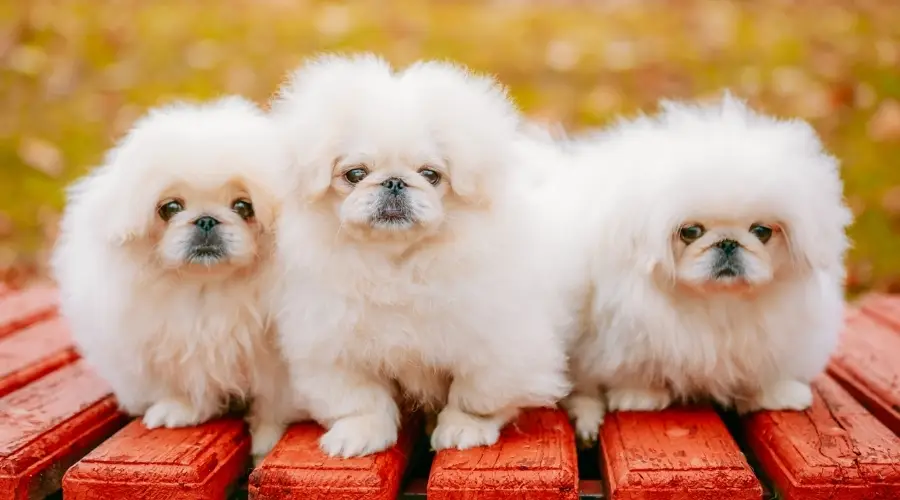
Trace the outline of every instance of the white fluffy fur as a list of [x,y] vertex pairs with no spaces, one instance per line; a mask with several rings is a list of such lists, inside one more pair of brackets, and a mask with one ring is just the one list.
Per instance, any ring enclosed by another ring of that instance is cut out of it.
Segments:
[[[144,415],[144,423],[150,428],[189,426],[208,420],[223,411],[230,399],[252,398],[249,416],[256,455],[264,454],[280,438],[291,407],[286,368],[278,353],[267,307],[274,239],[271,229],[279,206],[274,195],[278,172],[289,160],[267,117],[252,103],[232,96],[205,105],[177,104],[156,109],[136,123],[124,139],[108,154],[105,164],[72,187],[53,261],[62,297],[62,309],[84,358],[110,383],[122,409],[133,415]],[[232,253],[227,261],[209,265],[184,263],[182,256],[194,217],[210,213],[218,217]],[[247,223],[230,210],[229,188],[242,192],[254,203],[256,218]],[[157,205],[170,196],[185,198],[186,210],[166,223],[157,215]]]
[[[843,201],[837,161],[825,152],[812,127],[799,120],[783,121],[757,114],[727,93],[721,102],[702,106],[665,102],[659,115],[621,122],[593,138],[569,143],[556,162],[574,164],[560,179],[545,186],[545,200],[552,200],[564,232],[583,238],[569,237],[567,261],[586,266],[586,280],[578,281],[578,273],[569,272],[570,286],[588,300],[576,301],[570,352],[574,391],[564,404],[575,419],[580,438],[594,440],[606,409],[637,410],[661,409],[675,400],[709,397],[744,412],[759,409],[804,409],[811,403],[810,380],[822,371],[834,347],[842,321],[845,233],[852,216]],[[676,255],[679,226],[695,220],[723,221],[724,227],[761,220],[775,221],[783,227],[783,246],[766,248],[758,241],[748,264],[748,285],[718,288],[697,282],[696,270],[708,261],[685,259],[679,268]]]
[[[528,236],[534,215],[517,193],[516,168],[521,161],[515,141],[519,116],[501,88],[493,81],[443,63],[418,63],[398,73],[373,55],[348,58],[324,57],[310,62],[294,73],[273,105],[273,113],[293,146],[295,170],[286,183],[290,190],[279,224],[278,256],[285,270],[279,324],[283,348],[291,364],[293,388],[315,418],[328,429],[320,444],[329,455],[361,455],[387,448],[396,441],[399,412],[396,397],[403,394],[417,403],[441,410],[431,443],[436,449],[494,444],[503,425],[522,407],[552,405],[567,392],[564,346],[554,332],[553,296],[540,279]],[[420,222],[404,229],[380,229],[367,224],[377,197],[378,183],[391,175],[406,179]],[[341,177],[343,171],[362,163],[371,171],[368,179],[351,188]],[[445,179],[435,187],[422,182],[416,171],[425,164],[443,171]]]

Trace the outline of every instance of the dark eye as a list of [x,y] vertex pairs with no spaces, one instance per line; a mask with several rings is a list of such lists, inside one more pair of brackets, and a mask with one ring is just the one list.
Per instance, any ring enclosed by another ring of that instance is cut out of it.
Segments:
[[178,213],[184,210],[184,206],[180,201],[176,200],[172,200],[163,204],[158,208],[157,212],[160,218],[164,221],[168,221],[174,216]]
[[361,168],[354,168],[348,171],[344,174],[344,178],[351,184],[356,184],[363,180],[368,174],[367,169],[359,167]]
[[691,224],[693,225],[684,226],[680,229],[679,234],[681,240],[687,244],[689,244],[698,239],[705,233],[705,229],[702,225],[696,224]]
[[756,236],[763,244],[767,243],[770,239],[772,235],[773,231],[770,227],[760,224],[753,224],[750,228],[750,232]]
[[431,185],[436,185],[440,182],[441,178],[441,174],[436,171],[431,169],[426,168],[419,171],[420,175],[422,175]]
[[249,200],[243,199],[238,199],[233,202],[232,206],[232,210],[240,216],[241,218],[246,220],[251,218],[254,216],[254,212],[252,204]]

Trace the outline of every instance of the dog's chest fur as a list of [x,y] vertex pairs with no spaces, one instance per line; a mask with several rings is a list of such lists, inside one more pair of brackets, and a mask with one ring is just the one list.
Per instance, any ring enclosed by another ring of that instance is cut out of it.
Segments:
[[201,391],[210,391],[224,395],[245,396],[254,382],[257,359],[264,359],[264,351],[268,350],[265,326],[265,318],[259,306],[258,289],[240,285],[204,285],[189,283],[183,286],[151,288],[153,297],[150,301],[144,292],[141,301],[131,304],[124,319],[133,339],[146,354],[144,370],[173,390],[189,396]]
[[[677,310],[663,306],[632,311],[622,307],[599,314],[598,334],[581,343],[587,351],[598,354],[587,369],[592,372],[607,386],[668,387],[677,398],[708,396],[727,404],[735,397],[758,390],[760,386],[781,377],[781,362],[793,325],[783,323],[784,318],[765,309],[769,305],[736,300],[723,300],[704,303],[680,304]],[[648,314],[652,310],[658,314]]]

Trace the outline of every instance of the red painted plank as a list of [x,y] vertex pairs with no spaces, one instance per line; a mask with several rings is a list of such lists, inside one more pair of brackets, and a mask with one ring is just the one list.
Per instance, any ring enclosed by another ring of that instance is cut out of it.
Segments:
[[829,372],[855,397],[889,428],[895,433],[900,434],[900,361],[900,335],[882,322],[871,317],[869,309],[864,313],[850,308],[847,312],[846,326],[842,334],[840,344],[829,366]]
[[234,487],[249,463],[250,440],[242,419],[226,418],[187,428],[148,430],[139,420],[135,420],[75,465],[67,472],[63,481],[63,492],[66,499],[85,500],[128,499],[224,499]]
[[533,409],[524,413],[514,422],[505,427],[498,442],[494,445],[463,450],[446,449],[437,453],[431,468],[427,493],[429,500],[473,499],[510,500],[554,500],[578,498],[578,475],[574,433],[566,415],[562,411],[549,409]]
[[0,298],[0,338],[39,321],[55,316],[57,312],[58,298],[57,291],[53,288],[42,286],[8,294]]
[[803,412],[760,412],[743,418],[747,441],[765,471],[786,500],[851,500],[900,498],[900,439],[869,413],[833,380],[825,375],[814,381],[814,406]]
[[319,440],[325,430],[318,425],[310,422],[294,424],[287,431],[282,439],[250,476],[249,485],[250,499],[267,500],[301,498],[305,500],[348,500],[352,499],[383,500],[395,500],[400,490],[401,482],[415,439],[422,432],[419,418],[411,418],[403,425],[396,445],[388,450],[371,455],[346,459],[328,457],[319,447]]
[[879,321],[890,327],[895,331],[900,332],[900,296],[876,294],[866,295],[859,303],[858,306],[861,311]]
[[607,415],[600,434],[602,462],[611,500],[761,500],[762,488],[738,446],[719,417],[712,409],[673,407],[660,412],[615,412]]
[[59,489],[64,471],[126,422],[126,417],[118,412],[108,386],[88,369],[82,362],[76,361],[0,399],[0,498],[14,500],[30,498],[41,498]]
[[61,319],[55,318],[43,321],[4,337],[0,337],[0,397],[20,388],[52,371],[72,362],[78,357],[72,344],[67,328]]

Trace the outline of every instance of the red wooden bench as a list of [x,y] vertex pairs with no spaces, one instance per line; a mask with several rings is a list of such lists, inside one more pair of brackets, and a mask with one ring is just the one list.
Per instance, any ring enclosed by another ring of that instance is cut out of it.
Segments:
[[117,411],[108,387],[79,360],[57,311],[55,290],[42,287],[19,292],[0,289],[0,499],[34,499],[55,495],[75,499],[182,499],[250,498],[261,499],[383,499],[398,498],[522,500],[605,498],[612,500],[743,500],[769,498],[775,491],[784,499],[843,500],[900,499],[900,319],[900,297],[868,296],[847,313],[847,326],[828,372],[815,381],[815,403],[809,411],[760,413],[740,418],[708,407],[674,408],[658,413],[624,413],[608,415],[597,448],[577,451],[572,429],[563,413],[551,409],[529,411],[505,429],[498,445],[471,450],[430,453],[420,417],[409,416],[395,448],[372,456],[345,460],[326,457],[316,443],[323,430],[312,423],[295,424],[261,466],[251,471],[248,433],[240,418],[223,418],[195,428],[150,431]]

